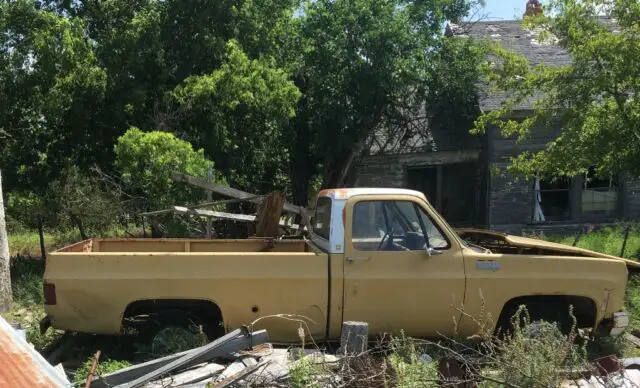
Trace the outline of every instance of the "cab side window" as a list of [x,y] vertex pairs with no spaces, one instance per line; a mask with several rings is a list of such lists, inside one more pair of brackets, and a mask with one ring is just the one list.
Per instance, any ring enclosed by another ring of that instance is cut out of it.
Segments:
[[424,210],[415,203],[408,201],[360,201],[354,206],[352,226],[352,242],[355,249],[362,251],[423,251],[430,247],[437,249],[445,249],[449,247],[449,242]]

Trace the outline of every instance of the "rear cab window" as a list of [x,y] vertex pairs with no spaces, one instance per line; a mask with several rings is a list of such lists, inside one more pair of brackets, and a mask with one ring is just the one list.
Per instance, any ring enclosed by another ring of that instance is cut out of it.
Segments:
[[331,210],[332,204],[332,199],[327,197],[322,197],[317,200],[315,213],[313,219],[313,232],[320,237],[326,240],[330,239]]

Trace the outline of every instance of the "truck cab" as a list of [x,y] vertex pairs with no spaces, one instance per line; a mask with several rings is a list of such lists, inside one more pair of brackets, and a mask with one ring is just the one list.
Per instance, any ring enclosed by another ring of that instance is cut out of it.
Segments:
[[[627,278],[627,264],[637,268],[637,263],[629,263],[619,258],[577,248],[493,232],[473,230],[456,231],[436,212],[422,193],[412,190],[392,189],[356,188],[327,190],[319,192],[312,221],[311,241],[342,264],[343,300],[342,320],[367,320],[373,332],[386,332],[401,328],[409,335],[473,335],[482,327],[496,329],[508,325],[508,321],[521,305],[527,306],[532,319],[556,321],[566,328],[571,326],[570,305],[579,327],[599,329],[615,334],[621,332],[628,323],[628,318],[622,307]],[[490,237],[484,240],[495,242],[484,246],[462,239],[467,235]]]

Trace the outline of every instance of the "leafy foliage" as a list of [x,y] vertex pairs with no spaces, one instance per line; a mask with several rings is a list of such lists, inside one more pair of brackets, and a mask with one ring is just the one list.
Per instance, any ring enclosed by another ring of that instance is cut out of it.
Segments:
[[[572,64],[560,67],[539,66],[531,69],[523,57],[496,47],[494,51],[494,66],[486,65],[487,79],[494,90],[510,91],[511,96],[500,110],[485,113],[477,121],[475,131],[480,132],[495,124],[504,136],[513,136],[521,140],[531,136],[537,127],[558,128],[559,134],[543,151],[526,152],[512,159],[511,171],[529,176],[570,176],[584,173],[590,165],[597,165],[598,174],[604,176],[622,171],[640,172],[640,103],[637,98],[640,85],[639,62],[640,44],[637,38],[640,28],[637,21],[640,17],[640,6],[637,1],[627,0],[602,1],[598,0],[554,0],[548,4],[544,14],[526,18],[523,25],[539,34],[538,40],[558,44],[572,56]],[[532,97],[536,99],[534,115],[524,120],[509,119],[509,111],[520,102]],[[606,14],[616,21],[614,26],[608,26],[601,17]]]
[[95,153],[87,152],[91,147],[91,128],[90,123],[103,100],[107,79],[105,72],[99,65],[91,46],[84,33],[85,22],[80,18],[60,16],[51,11],[35,9],[31,1],[0,2],[0,89],[0,104],[3,108],[0,114],[0,165],[13,167],[4,171],[7,183],[19,185],[23,188],[34,186],[43,188],[43,184],[52,176],[56,176],[61,167],[71,164],[81,164],[94,161]]
[[512,322],[521,323],[514,326],[514,332],[503,341],[499,341],[497,345],[487,342],[486,347],[497,351],[492,352],[492,361],[485,367],[496,370],[498,379],[509,385],[513,385],[521,387],[554,386],[560,386],[566,378],[563,374],[569,371],[583,370],[587,365],[587,353],[585,345],[579,346],[575,340],[577,335],[573,330],[568,336],[563,334],[555,323],[542,321],[531,322],[526,309],[522,306],[512,318]]
[[[115,148],[116,160],[115,165],[120,170],[123,181],[127,186],[129,191],[137,194],[145,199],[148,208],[156,210],[170,207],[177,204],[185,204],[197,202],[203,197],[202,190],[193,188],[183,184],[174,183],[171,178],[171,174],[176,171],[207,179],[208,169],[213,167],[213,163],[205,158],[203,150],[193,150],[191,144],[177,138],[171,133],[158,131],[144,132],[132,126],[124,135],[119,138]],[[224,179],[217,172],[214,176],[215,182],[224,183]]]
[[[123,369],[132,365],[130,362],[123,360],[104,360],[106,361],[101,361],[96,365],[95,376],[100,376]],[[93,358],[89,358],[83,363],[81,367],[77,369],[73,375],[73,382],[74,386],[79,387],[84,386],[87,378],[91,370],[91,367],[93,363]]]
[[81,234],[90,233],[101,233],[107,230],[117,219],[123,215],[124,210],[117,195],[105,187],[97,178],[83,174],[76,166],[68,168],[64,171],[61,178],[51,183],[49,190],[51,194],[45,201],[47,209],[46,217],[49,223],[53,222],[60,226],[70,226],[79,227]]
[[299,53],[290,58],[296,83],[303,93],[295,121],[287,130],[292,152],[290,159],[296,200],[303,203],[310,179],[321,171],[324,187],[337,187],[347,183],[355,160],[375,138],[384,142],[404,141],[417,134],[427,134],[429,127],[424,107],[435,101],[446,101],[438,94],[450,92],[449,96],[457,95],[457,89],[450,84],[464,79],[452,78],[443,79],[438,71],[446,65],[446,60],[465,54],[465,60],[473,61],[467,51],[461,50],[453,56],[455,43],[443,43],[441,25],[446,20],[457,20],[468,11],[471,2],[454,0],[433,2],[356,0],[358,1],[309,1],[304,3],[304,16],[299,20],[296,38],[292,40],[290,52]]
[[[430,124],[446,128],[471,117],[463,107],[475,105],[473,94],[466,91],[474,84],[476,51],[471,45],[442,39],[442,23],[463,17],[475,0],[404,1],[394,0],[321,1],[275,0],[204,0],[185,8],[182,1],[135,0],[89,1],[20,0],[0,3],[0,163],[3,169],[7,195],[30,205],[26,211],[14,205],[8,213],[13,223],[33,227],[34,214],[56,209],[47,222],[78,224],[76,213],[114,208],[103,217],[113,217],[122,191],[109,196],[103,177],[126,180],[127,194],[145,199],[150,209],[193,199],[195,193],[179,192],[165,179],[168,167],[200,174],[195,159],[181,164],[178,157],[157,157],[161,140],[143,149],[121,145],[131,127],[167,133],[200,149],[231,185],[260,194],[277,188],[304,206],[312,186],[321,178],[323,186],[340,186],[349,180],[351,165],[374,137],[403,140],[418,132],[427,133]],[[129,153],[135,153],[142,162],[164,167],[157,179],[143,173]],[[67,200],[61,195],[53,208],[48,198],[53,190],[74,195]],[[89,229],[103,229],[103,220],[84,221]],[[98,204],[90,210],[83,203]],[[97,180],[95,170],[105,173]]]
[[235,40],[227,43],[227,54],[222,66],[208,75],[191,76],[175,89],[173,95],[185,119],[181,127],[195,143],[204,147],[209,155],[215,155],[220,162],[218,166],[234,185],[249,189],[264,190],[270,186],[284,187],[282,166],[286,163],[287,152],[282,147],[281,129],[295,113],[294,109],[300,94],[285,72],[275,66],[274,61],[267,58],[250,60]]

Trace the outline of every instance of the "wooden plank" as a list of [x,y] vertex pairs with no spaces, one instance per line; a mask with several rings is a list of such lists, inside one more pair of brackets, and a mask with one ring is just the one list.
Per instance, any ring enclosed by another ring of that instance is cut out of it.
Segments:
[[[245,200],[249,202],[258,204],[262,201],[256,198],[255,194],[250,193],[219,184],[207,182],[206,180],[178,172],[174,172],[172,175],[172,179],[177,182],[186,183],[190,185],[208,190],[224,196]],[[306,211],[302,207],[287,203],[284,203],[284,211],[295,214],[300,214]]]
[[639,338],[634,335],[629,333],[625,333],[623,338],[637,347],[640,347],[640,338]]
[[[256,222],[256,216],[252,215],[238,214],[214,211],[210,210],[200,209],[190,209],[185,207],[179,206],[174,206],[174,211],[178,213],[186,214],[190,214],[197,215],[203,217],[210,217],[214,218],[242,222]],[[290,224],[285,222],[281,220],[279,224],[283,227],[291,228],[296,230],[300,228],[300,226],[296,224]]]
[[164,210],[160,210],[147,212],[139,213],[143,216],[151,216],[164,214],[174,212],[174,209],[162,209]]
[[274,191],[266,197],[259,207],[257,216],[256,217],[256,237],[264,237],[277,238],[280,234],[280,220],[282,213],[284,201],[284,195],[282,192]]
[[252,366],[250,366],[242,370],[226,379],[215,384],[213,388],[223,388],[228,387],[240,380],[254,373],[264,366],[265,366],[271,361],[267,360],[264,360]]
[[146,385],[146,388],[158,388],[183,386],[200,382],[204,380],[210,379],[219,374],[226,368],[220,364],[210,363],[203,366],[198,367],[194,369],[190,369],[180,373],[158,380],[151,382]]
[[[207,345],[197,348],[157,359],[122,369],[118,371],[103,375],[98,379],[94,379],[92,383],[92,388],[104,388],[118,386],[122,386],[165,367],[172,363],[187,356],[195,356],[189,361],[181,365],[180,368],[184,369],[219,358],[229,358],[240,350],[268,342],[269,338],[266,330],[257,331],[252,333],[251,337],[241,335],[241,330],[236,330]],[[163,375],[158,375],[155,377],[160,377]]]

